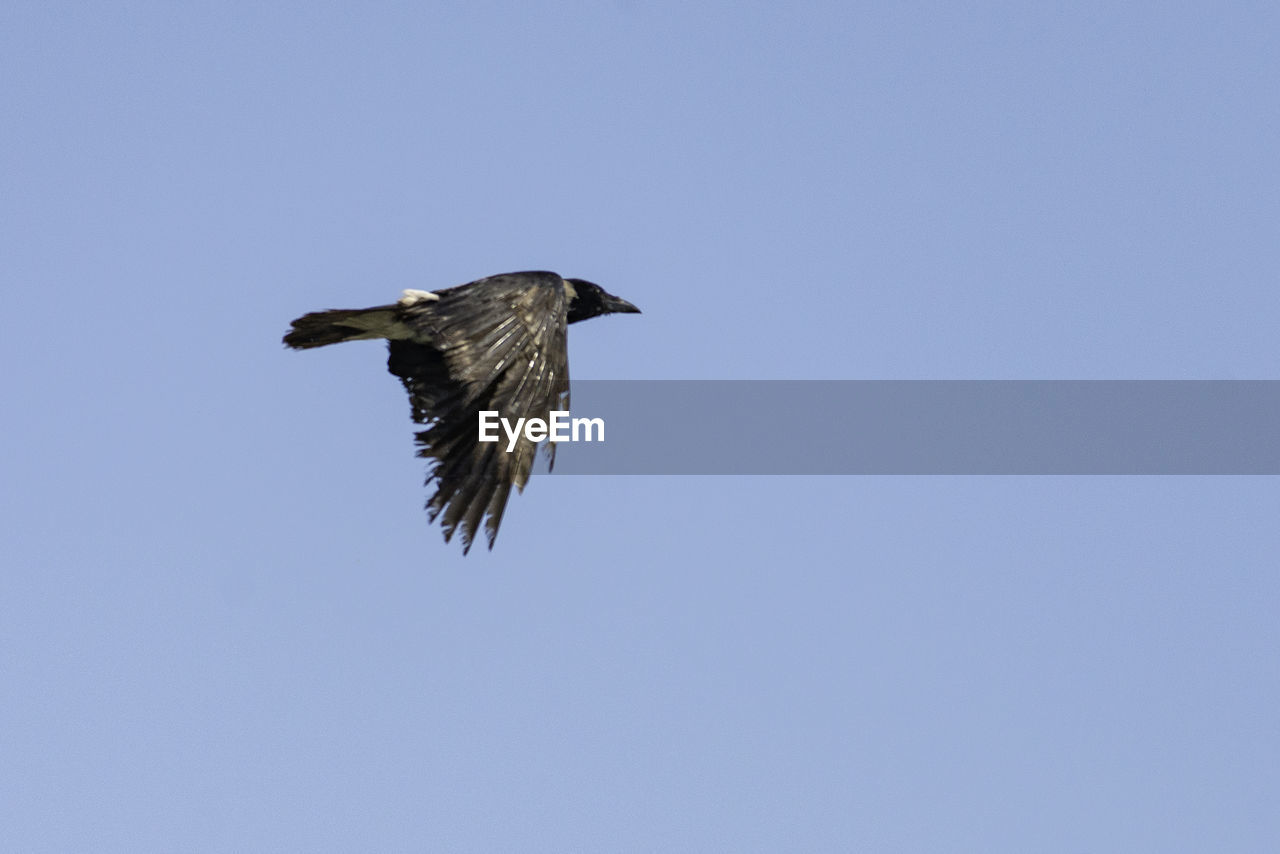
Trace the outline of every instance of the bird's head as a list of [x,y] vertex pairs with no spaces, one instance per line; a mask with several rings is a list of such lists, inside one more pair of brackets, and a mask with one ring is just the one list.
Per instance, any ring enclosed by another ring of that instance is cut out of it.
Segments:
[[568,286],[570,300],[567,315],[567,322],[571,323],[610,313],[640,313],[639,309],[629,302],[606,292],[603,288],[591,282],[577,278],[564,280]]

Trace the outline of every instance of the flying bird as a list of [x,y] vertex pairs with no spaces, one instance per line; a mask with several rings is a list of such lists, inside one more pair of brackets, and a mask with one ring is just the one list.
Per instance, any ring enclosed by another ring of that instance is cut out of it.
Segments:
[[[354,340],[387,339],[389,343],[388,371],[401,379],[409,395],[413,421],[427,428],[416,433],[417,455],[430,460],[426,485],[437,484],[425,507],[432,523],[440,516],[446,543],[458,530],[466,555],[482,522],[491,550],[513,485],[522,492],[531,471],[537,445],[521,434],[509,452],[506,442],[478,442],[478,412],[495,410],[514,424],[517,418],[549,418],[549,412],[569,410],[567,324],[611,313],[640,313],[638,308],[591,282],[540,270],[495,275],[439,291],[406,290],[396,303],[364,309],[316,311],[297,318],[283,340],[288,347],[303,350]],[[555,443],[545,443],[549,464],[554,465]]]

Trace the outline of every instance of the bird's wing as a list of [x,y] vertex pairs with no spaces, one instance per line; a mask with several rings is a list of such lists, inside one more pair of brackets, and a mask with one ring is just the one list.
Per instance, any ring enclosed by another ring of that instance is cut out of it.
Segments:
[[[399,371],[409,391],[416,419],[430,426],[417,434],[419,455],[435,461],[427,481],[438,485],[426,508],[432,521],[441,516],[446,542],[460,528],[465,551],[469,550],[481,520],[491,549],[513,484],[522,491],[531,471],[537,445],[520,435],[510,453],[505,431],[499,430],[499,442],[478,442],[478,411],[495,410],[514,426],[517,418],[548,418],[551,410],[568,410],[569,387],[566,324],[568,298],[561,277],[551,273],[524,273],[498,276],[439,292],[439,300],[406,309],[406,314],[435,353],[436,365],[424,363],[421,371]],[[547,442],[547,453],[554,462],[554,443]],[[447,373],[447,386],[439,381]]]

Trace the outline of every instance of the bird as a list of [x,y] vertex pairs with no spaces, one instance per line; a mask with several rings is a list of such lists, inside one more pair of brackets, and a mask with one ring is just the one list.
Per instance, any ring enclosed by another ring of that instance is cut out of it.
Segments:
[[[355,340],[386,339],[389,347],[388,371],[400,379],[409,395],[412,421],[427,428],[415,433],[417,456],[428,459],[427,487],[436,486],[425,507],[430,524],[440,518],[446,544],[458,532],[466,555],[483,521],[488,547],[492,551],[513,485],[522,493],[532,468],[537,443],[520,434],[509,451],[506,443],[478,441],[478,412],[495,410],[514,424],[516,418],[548,418],[549,412],[569,410],[567,325],[607,314],[641,312],[635,305],[584,279],[566,278],[547,270],[497,274],[439,291],[404,290],[398,302],[364,309],[334,309],[309,313],[295,319],[282,341],[289,349],[304,350]],[[543,445],[550,466],[554,466],[555,442]]]

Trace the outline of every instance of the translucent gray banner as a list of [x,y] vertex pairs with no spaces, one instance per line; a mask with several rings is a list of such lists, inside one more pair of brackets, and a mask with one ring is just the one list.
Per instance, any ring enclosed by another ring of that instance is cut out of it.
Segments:
[[604,419],[604,442],[566,442],[558,446],[555,474],[1280,474],[1280,381],[577,381],[573,382],[572,417]]

